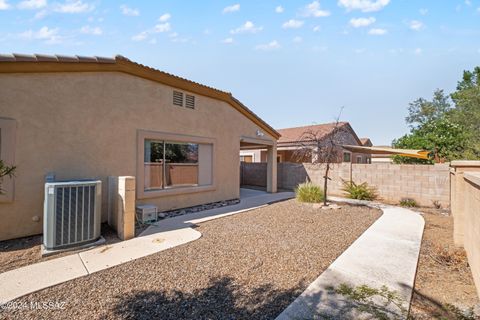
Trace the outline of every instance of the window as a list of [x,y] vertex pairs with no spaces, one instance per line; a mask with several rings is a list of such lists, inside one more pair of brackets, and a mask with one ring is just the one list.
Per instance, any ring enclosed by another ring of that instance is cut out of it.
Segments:
[[[4,119],[0,118],[0,158],[5,164],[10,166],[15,164],[15,157],[16,125],[16,121],[12,119]],[[3,193],[0,196],[0,202],[12,202],[14,199],[14,183],[13,178],[8,177],[4,177],[2,181],[2,189]]]
[[362,163],[362,156],[357,156],[356,159],[356,163]]
[[155,190],[175,187],[190,186],[198,186],[199,172],[198,153],[199,149],[199,145],[194,143],[180,143],[161,141],[149,140],[145,140],[144,152],[145,174],[145,186],[145,190]]
[[343,162],[351,162],[351,154],[348,152],[344,152],[343,155]]
[[178,91],[173,91],[173,103],[174,105],[183,107],[183,93]]
[[215,190],[214,169],[214,147],[215,139],[149,131],[139,130],[138,135],[137,172],[137,195],[139,199],[153,198],[170,195]]

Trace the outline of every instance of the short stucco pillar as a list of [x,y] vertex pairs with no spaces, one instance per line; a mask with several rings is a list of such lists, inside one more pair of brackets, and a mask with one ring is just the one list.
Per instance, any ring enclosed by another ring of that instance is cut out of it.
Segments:
[[312,147],[311,152],[311,163],[317,163],[319,159],[319,148],[317,147]]
[[108,221],[109,225],[117,231],[118,237],[122,240],[127,240],[133,238],[135,234],[135,177],[129,176],[122,176],[120,177],[109,177],[109,188]]
[[267,152],[267,192],[272,193],[276,193],[277,191],[277,152],[276,143],[273,145],[268,147]]

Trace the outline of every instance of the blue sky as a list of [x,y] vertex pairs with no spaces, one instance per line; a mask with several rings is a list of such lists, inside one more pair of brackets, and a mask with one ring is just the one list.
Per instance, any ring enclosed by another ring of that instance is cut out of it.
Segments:
[[480,64],[480,0],[399,0],[241,1],[181,1],[45,0],[30,0],[24,1],[0,0],[0,52],[67,54],[110,56],[121,54],[135,61],[231,92],[275,128],[280,128],[332,121],[343,105],[342,120],[349,121],[361,137],[368,136],[377,144],[387,144],[408,131],[404,121],[409,102],[419,97],[429,98],[437,87],[452,92],[464,71]]

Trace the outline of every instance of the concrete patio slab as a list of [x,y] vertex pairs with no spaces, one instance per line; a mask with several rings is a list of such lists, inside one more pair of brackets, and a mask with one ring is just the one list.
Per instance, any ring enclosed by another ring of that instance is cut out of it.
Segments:
[[[335,201],[350,202],[356,204],[364,204],[383,209],[383,215],[368,229],[341,255],[288,307],[276,318],[279,320],[330,317],[334,319],[359,319],[368,318],[369,315],[359,312],[345,297],[333,292],[331,288],[337,288],[342,284],[347,284],[353,287],[365,285],[375,288],[379,288],[384,285],[390,289],[396,291],[403,302],[403,307],[408,310],[411,300],[424,225],[424,221],[420,214],[407,209],[395,207],[374,203],[359,202],[341,198],[329,198]],[[407,315],[401,313],[399,309],[389,305],[385,310],[398,317],[406,319]]]
[[0,274],[0,282],[1,286],[0,295],[0,305],[9,301],[27,294],[71,280],[88,274],[78,254],[67,256],[31,265],[5,272]]

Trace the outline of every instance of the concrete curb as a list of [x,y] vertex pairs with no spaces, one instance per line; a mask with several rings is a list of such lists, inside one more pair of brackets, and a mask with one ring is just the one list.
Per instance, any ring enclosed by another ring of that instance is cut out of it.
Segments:
[[[416,212],[407,209],[375,203],[334,197],[329,197],[330,200],[379,208],[383,211],[383,215],[375,222],[312,283],[301,295],[278,316],[276,320],[297,319],[311,319],[322,316],[326,316],[333,319],[367,319],[369,315],[352,308],[351,302],[341,295],[332,292],[331,287],[336,288],[343,283],[353,287],[364,285],[374,288],[379,288],[384,285],[397,292],[402,301],[403,308],[409,310],[413,289],[425,221],[422,216]],[[407,314],[401,313],[399,309],[393,306],[387,306],[384,311],[398,319],[407,319]]]

